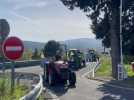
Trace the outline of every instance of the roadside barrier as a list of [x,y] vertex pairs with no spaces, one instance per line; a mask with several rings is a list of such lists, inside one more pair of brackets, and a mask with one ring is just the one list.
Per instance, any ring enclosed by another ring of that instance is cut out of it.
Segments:
[[[25,60],[21,61],[16,61],[15,63],[15,67],[18,68],[30,66],[33,66],[40,65],[41,61],[42,60]],[[6,69],[10,69],[12,64],[11,62],[6,62],[4,63],[6,67]],[[3,63],[0,63],[0,69],[2,69],[3,65],[4,67]]]
[[43,89],[43,80],[41,75],[39,75],[40,79],[39,83],[27,94],[18,100],[34,100],[38,99],[41,94],[41,93]]
[[95,73],[99,67],[100,66],[100,62],[98,61],[99,62],[95,62],[91,63],[92,68],[91,66],[90,68],[89,71],[90,69],[89,73],[92,73],[91,76],[93,79],[95,77]]

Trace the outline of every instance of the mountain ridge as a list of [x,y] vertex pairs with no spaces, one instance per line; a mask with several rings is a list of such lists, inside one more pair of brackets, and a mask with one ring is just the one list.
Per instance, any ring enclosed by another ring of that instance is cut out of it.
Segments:
[[[78,49],[82,49],[93,48],[99,50],[101,50],[102,52],[103,48],[102,45],[101,40],[98,40],[90,38],[80,38],[76,39],[72,39],[63,41],[58,41],[61,43],[62,43],[66,44],[68,49],[74,48]],[[25,49],[30,49],[34,50],[36,48],[40,49],[40,50],[44,48],[45,44],[46,43],[38,42],[28,41],[24,41],[24,45]]]

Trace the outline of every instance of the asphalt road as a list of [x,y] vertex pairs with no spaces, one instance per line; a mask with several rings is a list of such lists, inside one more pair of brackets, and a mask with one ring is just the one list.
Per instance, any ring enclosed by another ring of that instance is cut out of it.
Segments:
[[[56,100],[134,100],[134,91],[124,90],[126,89],[121,89],[116,87],[112,87],[107,84],[105,84],[101,82],[90,80],[84,77],[83,75],[87,72],[88,72],[92,64],[89,64],[89,66],[85,68],[81,69],[80,70],[76,72],[77,76],[77,83],[75,88],[71,88],[65,87],[64,86],[60,84],[61,85],[57,85],[53,87],[47,87],[48,89],[46,95],[47,93],[46,97],[49,99],[47,100],[53,100],[51,99]],[[53,96],[50,96],[51,95]]]
[[[89,66],[88,66],[77,71],[76,70],[77,80],[76,87],[74,88],[69,87],[65,87],[61,84],[57,84],[56,86],[52,87],[47,86],[47,91],[45,95],[48,100],[134,100],[134,91],[130,90],[128,90],[116,87],[110,86],[106,83],[105,84],[101,82],[90,80],[84,77],[83,75],[87,72],[88,72],[90,68],[88,67],[92,67],[92,64],[90,62]],[[43,74],[43,71],[41,67],[39,66],[35,66],[33,67],[22,68],[18,68],[17,67],[16,72],[31,73],[39,74]],[[11,70],[6,70],[9,71]]]

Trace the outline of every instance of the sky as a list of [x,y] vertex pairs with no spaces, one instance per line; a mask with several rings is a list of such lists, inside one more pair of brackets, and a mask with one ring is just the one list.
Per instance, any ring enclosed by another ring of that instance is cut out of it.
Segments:
[[91,23],[90,19],[87,18],[83,12],[78,9],[71,11],[66,7],[62,4],[60,0],[0,0],[0,18],[8,19],[6,20],[9,22],[11,31],[9,36],[16,36],[23,40],[41,42],[45,42],[49,40],[53,40],[62,41],[70,39],[83,38],[93,38],[95,37],[90,27]]

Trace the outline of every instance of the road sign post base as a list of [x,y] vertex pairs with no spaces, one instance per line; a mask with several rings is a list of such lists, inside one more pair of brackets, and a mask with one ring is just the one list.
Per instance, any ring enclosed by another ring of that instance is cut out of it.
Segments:
[[123,65],[122,64],[118,64],[118,80],[123,80],[127,78],[127,73]]

